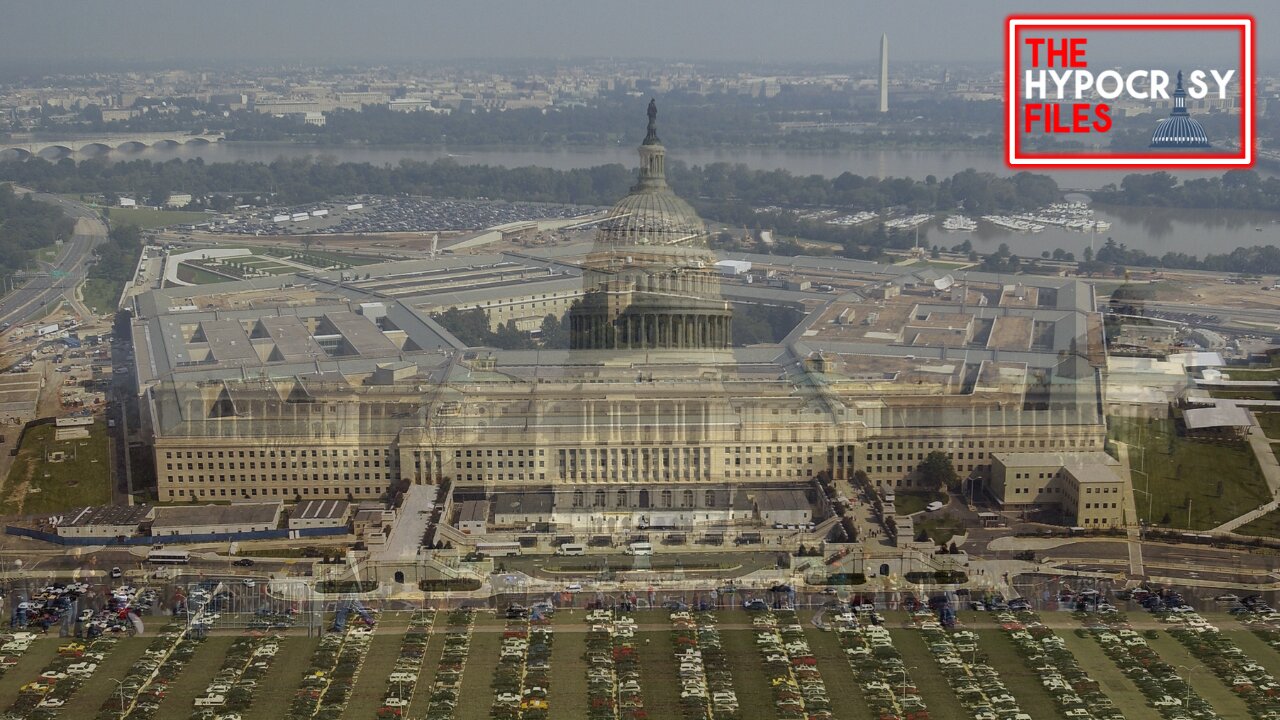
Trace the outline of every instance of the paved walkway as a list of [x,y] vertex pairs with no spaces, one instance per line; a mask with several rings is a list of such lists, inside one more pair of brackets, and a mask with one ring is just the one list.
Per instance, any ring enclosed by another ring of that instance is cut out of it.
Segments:
[[1236,529],[1280,507],[1280,462],[1273,451],[1271,442],[1264,434],[1260,427],[1254,426],[1249,429],[1248,441],[1256,457],[1273,500],[1240,516],[1232,519],[1212,529],[1211,532],[1218,533],[1232,532]]
[[1123,499],[1128,552],[1129,552],[1129,572],[1132,577],[1139,577],[1145,574],[1145,570],[1143,562],[1141,536],[1141,527],[1138,521],[1134,489],[1129,461],[1127,444],[1117,442],[1116,447],[1120,468],[1125,478]]

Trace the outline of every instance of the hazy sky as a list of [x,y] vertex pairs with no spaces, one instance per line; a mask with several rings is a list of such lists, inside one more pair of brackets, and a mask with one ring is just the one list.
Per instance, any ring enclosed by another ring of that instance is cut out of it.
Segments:
[[[888,32],[894,59],[920,61],[999,62],[1003,17],[1009,12],[1155,11],[1151,4],[1129,0],[1013,3],[994,0],[635,0],[257,0],[0,0],[0,61],[30,69],[92,60],[147,61],[158,64],[211,61],[361,62],[479,58],[658,57],[670,59],[866,63],[875,59],[880,32]],[[1258,18],[1260,71],[1280,56],[1267,41],[1269,29],[1280,33],[1280,2],[1261,0],[1224,7],[1208,1],[1164,0],[1160,12],[1251,12]],[[1145,57],[1161,53],[1162,47],[1135,47]]]

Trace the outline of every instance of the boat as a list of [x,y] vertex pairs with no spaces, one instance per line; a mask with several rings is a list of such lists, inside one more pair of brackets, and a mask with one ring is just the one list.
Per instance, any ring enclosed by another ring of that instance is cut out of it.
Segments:
[[949,216],[943,221],[942,226],[945,231],[952,232],[971,232],[977,229],[978,225],[976,221],[963,216]]

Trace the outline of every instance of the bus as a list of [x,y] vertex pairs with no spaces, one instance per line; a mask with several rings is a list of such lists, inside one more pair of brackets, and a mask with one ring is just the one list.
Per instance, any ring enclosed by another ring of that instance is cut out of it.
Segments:
[[190,561],[190,552],[183,550],[153,550],[148,553],[147,558],[148,562],[160,564],[188,564]]
[[521,554],[521,545],[517,542],[494,542],[490,543],[479,543],[475,546],[477,552],[489,557],[498,557],[515,556]]

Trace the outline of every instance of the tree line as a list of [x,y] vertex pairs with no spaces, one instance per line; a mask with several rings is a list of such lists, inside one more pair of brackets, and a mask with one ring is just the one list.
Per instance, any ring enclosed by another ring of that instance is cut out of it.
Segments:
[[58,240],[68,240],[74,232],[75,221],[55,205],[35,200],[30,194],[18,195],[10,184],[1,184],[0,189],[0,277],[6,277],[31,265],[36,252],[53,244]]

